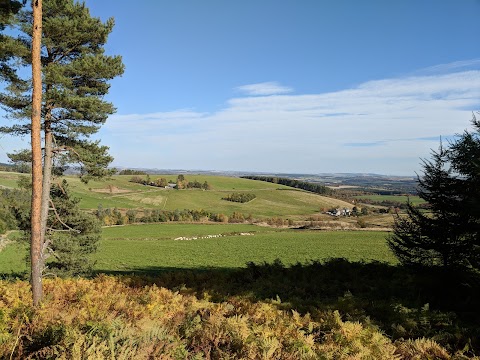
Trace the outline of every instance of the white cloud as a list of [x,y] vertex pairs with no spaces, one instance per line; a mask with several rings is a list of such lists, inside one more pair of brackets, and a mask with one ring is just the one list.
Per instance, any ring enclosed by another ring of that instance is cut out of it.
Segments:
[[247,95],[256,96],[262,96],[280,94],[284,94],[292,92],[293,90],[292,88],[281,85],[277,82],[262,82],[264,83],[259,83],[240,86],[235,89]]
[[111,139],[105,138],[103,142],[112,144],[112,151],[119,164],[169,168],[306,172],[374,172],[396,174],[412,174],[419,169],[419,157],[428,157],[431,146],[435,149],[436,143],[425,139],[462,132],[468,126],[472,111],[478,110],[480,102],[480,70],[471,70],[454,73],[406,77],[367,82],[356,87],[336,92],[308,95],[281,95],[266,91],[269,96],[249,96],[230,99],[222,110],[210,113],[200,113],[190,110],[183,110],[150,114],[120,115],[112,116],[103,130]]
[[480,59],[470,59],[468,60],[457,61],[450,63],[437,65],[425,68],[418,71],[419,74],[423,73],[424,74],[436,74],[447,73],[455,71],[464,71],[474,69],[478,69],[480,66]]

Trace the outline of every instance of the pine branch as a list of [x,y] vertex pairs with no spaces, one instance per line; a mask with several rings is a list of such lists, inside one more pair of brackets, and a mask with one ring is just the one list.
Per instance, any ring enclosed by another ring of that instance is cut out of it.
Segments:
[[52,207],[50,209],[51,211],[52,209],[55,215],[57,220],[64,226],[68,229],[73,232],[80,233],[82,232],[71,227],[61,220],[60,215],[59,215],[55,206],[52,200],[50,198],[49,203],[50,203]]

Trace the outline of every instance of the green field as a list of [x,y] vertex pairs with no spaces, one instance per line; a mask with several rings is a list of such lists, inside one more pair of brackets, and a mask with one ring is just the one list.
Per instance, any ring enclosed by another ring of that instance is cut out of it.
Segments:
[[[78,177],[72,176],[66,176],[70,188],[74,196],[80,198],[80,207],[84,209],[95,209],[101,204],[104,208],[135,209],[150,208],[158,208],[166,210],[185,209],[197,210],[202,209],[215,213],[223,213],[229,215],[234,212],[238,212],[258,218],[280,216],[284,217],[315,214],[326,208],[337,207],[351,207],[351,204],[340,200],[302,191],[281,185],[246,179],[219,176],[193,175],[187,175],[186,178],[190,181],[196,180],[202,183],[206,181],[211,185],[212,190],[205,191],[196,189],[180,190],[163,189],[129,182],[132,176],[128,175],[122,176],[118,175],[104,181],[92,181],[87,184],[82,183]],[[255,194],[256,198],[248,203],[238,203],[222,200],[227,194],[244,191]],[[19,174],[0,172],[0,185],[14,187]],[[176,175],[150,175],[152,180],[163,177],[172,181],[176,179]]]
[[381,202],[382,201],[391,201],[396,202],[405,203],[409,200],[414,205],[424,204],[425,200],[421,199],[420,197],[411,195],[412,196],[400,195],[358,195],[360,196],[355,196],[355,198],[360,199],[369,199],[369,200]]
[[[333,257],[342,257],[352,260],[375,260],[391,262],[395,261],[385,243],[386,232],[335,232],[277,229],[245,224],[199,224],[163,223],[122,226],[105,228],[95,257],[97,271],[113,272],[118,271],[130,272],[154,270],[164,268],[202,268],[206,267],[233,268],[243,267],[248,262],[271,262],[278,258],[286,264]],[[75,176],[66,177],[73,195],[81,199],[80,206],[84,209],[96,209],[100,203],[105,208],[158,208],[167,210],[200,209],[229,215],[236,211],[255,218],[278,217],[290,217],[302,219],[332,207],[352,207],[349,203],[280,185],[247,179],[217,176],[187,175],[189,181],[208,182],[213,189],[205,191],[196,189],[176,190],[157,188],[129,182],[132,176],[114,176],[109,180],[84,184]],[[0,273],[9,274],[25,271],[25,252],[20,245],[10,245],[0,253]],[[239,203],[222,200],[227,194],[244,191],[255,194],[257,198],[247,203]],[[0,172],[0,185],[14,187],[19,174]],[[176,175],[150,175],[152,180],[162,177],[172,181],[176,180]],[[174,240],[179,237],[198,237],[190,240]],[[208,235],[223,235],[219,237],[201,238]],[[242,236],[237,233],[251,233],[255,235]]]
[[0,187],[2,187],[13,188],[17,186],[17,182],[19,177],[21,174],[8,172],[0,171]]
[[[152,272],[169,268],[186,268],[195,269],[212,267],[221,268],[233,268],[244,267],[247,262],[273,262],[276,258],[286,264],[339,257],[355,261],[363,260],[368,261],[376,260],[395,263],[395,259],[386,245],[386,232],[356,231],[347,232],[331,231],[278,230],[245,224],[219,225],[171,224],[149,224],[147,225],[133,225],[105,228],[97,253],[93,256],[97,262],[96,270],[100,272]],[[10,274],[25,271],[25,252],[21,246],[14,244],[9,246],[0,253],[0,274]],[[198,239],[174,240],[179,237],[194,237]],[[209,235],[225,235],[217,238],[205,238]],[[243,232],[255,235],[238,235]]]

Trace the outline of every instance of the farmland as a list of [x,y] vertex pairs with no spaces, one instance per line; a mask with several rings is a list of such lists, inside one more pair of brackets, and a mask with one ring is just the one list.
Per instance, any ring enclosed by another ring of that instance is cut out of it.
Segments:
[[424,204],[426,202],[418,196],[412,195],[409,196],[405,195],[357,195],[359,196],[355,196],[355,198],[360,199],[366,199],[371,200],[377,202],[387,201],[392,202],[405,203],[408,201],[414,205]]
[[[385,232],[361,231],[346,232],[332,231],[279,230],[269,228],[243,224],[209,225],[187,224],[160,224],[131,225],[105,228],[97,252],[94,256],[96,261],[96,271],[100,272],[151,273],[162,269],[175,268],[197,269],[208,268],[243,268],[247,262],[272,262],[277,259],[288,265],[316,260],[324,260],[336,257],[340,257],[355,261],[383,261],[395,264],[395,259],[385,244]],[[0,273],[7,274],[25,271],[25,251],[21,245],[15,244],[7,247],[0,255]],[[186,240],[178,240],[179,236]]]
[[[228,225],[206,226],[195,225],[183,230],[180,224],[152,225],[147,232],[137,225],[124,234],[117,228],[106,229],[99,250],[96,255],[98,271],[130,271],[160,268],[203,268],[208,267],[231,268],[244,267],[247,262],[273,262],[276,258],[289,265],[299,262],[303,263],[312,260],[324,260],[334,257],[344,257],[353,261],[364,260],[373,260],[395,262],[385,243],[385,233],[377,232],[354,232],[284,231],[267,231],[256,226],[232,226]],[[165,236],[180,236],[199,237],[192,240],[161,239]],[[206,238],[207,235],[224,234],[224,236],[216,238]],[[131,233],[137,229],[142,230],[140,234]],[[238,232],[245,232],[253,235],[239,235]]]
[[[71,191],[84,211],[94,212],[101,203],[103,208],[136,209],[141,213],[148,209],[202,209],[212,212],[252,214],[254,220],[242,223],[186,222],[143,223],[104,227],[97,251],[92,257],[95,261],[94,279],[62,280],[45,280],[48,295],[46,302],[54,306],[65,298],[89,302],[80,306],[93,314],[99,310],[89,299],[99,296],[99,285],[116,289],[108,297],[121,299],[111,305],[117,310],[125,297],[139,296],[136,316],[141,313],[151,322],[149,310],[165,305],[164,300],[144,300],[150,296],[169,296],[177,303],[200,301],[211,309],[224,306],[236,308],[275,309],[290,319],[297,312],[322,324],[328,319],[336,319],[328,330],[353,324],[346,320],[359,321],[368,332],[381,330],[388,335],[382,346],[394,343],[390,339],[429,337],[437,333],[453,334],[459,326],[458,343],[465,344],[471,331],[476,331],[459,304],[458,320],[448,313],[449,307],[441,302],[424,311],[424,305],[438,298],[434,291],[439,285],[429,279],[442,279],[428,274],[423,277],[399,265],[386,244],[387,230],[393,220],[392,215],[371,213],[359,217],[367,229],[361,229],[356,217],[333,217],[323,213],[326,207],[353,207],[351,203],[275,184],[243,179],[202,175],[188,175],[188,180],[207,181],[212,190],[187,189],[176,190],[147,186],[130,182],[130,176],[114,176],[109,180],[84,184],[74,176],[66,177]],[[0,276],[9,280],[28,277],[26,243],[11,241],[0,253]],[[222,197],[242,192],[256,195],[254,199],[245,203],[226,201]],[[0,173],[0,186],[15,188],[19,174]],[[65,339],[64,346],[83,337],[83,327],[71,324],[65,326],[76,334],[73,340]],[[267,221],[273,217],[293,219],[294,226]],[[26,284],[17,280],[12,286],[18,287],[25,302]],[[456,303],[462,304],[462,298],[454,298],[460,292],[453,288],[449,292]],[[174,181],[174,175],[154,175],[160,177]],[[456,345],[446,340],[441,343],[454,349]],[[9,239],[19,238],[19,233],[10,233]],[[187,319],[180,326],[187,328],[191,321]],[[73,289],[86,289],[92,286],[98,290],[90,291]],[[71,311],[66,308],[64,316],[68,318]],[[112,279],[103,274],[116,275]],[[125,314],[132,313],[127,306]],[[186,334],[174,334],[183,338]]]
[[[338,325],[322,325],[327,334],[341,326],[349,327],[352,321],[359,321],[355,334],[364,327],[367,332],[382,330],[399,347],[404,338],[430,336],[436,333],[452,333],[458,330],[457,320],[450,314],[434,308],[424,308],[424,304],[434,301],[441,277],[412,272],[399,266],[385,244],[386,233],[367,231],[321,231],[277,229],[246,224],[188,224],[168,223],[120,226],[104,228],[98,251],[95,255],[97,272],[116,275],[115,279],[98,276],[92,280],[45,280],[48,308],[54,307],[60,319],[68,319],[81,308],[88,322],[90,314],[110,311],[99,304],[105,303],[99,293],[113,299],[110,307],[117,314],[131,315],[133,306],[137,317],[141,314],[150,320],[150,309],[165,309],[165,296],[173,300],[177,307],[183,301],[191,302],[200,301],[210,309],[226,306],[241,312],[243,308],[251,308],[247,315],[256,318],[258,309],[270,309],[269,314],[285,314],[287,320],[299,313],[314,321],[323,324],[334,315],[339,320]],[[20,244],[10,244],[0,255],[0,273],[10,278],[20,276],[27,271],[25,264],[26,249]],[[23,282],[15,281],[9,288],[19,287],[16,292],[20,297],[2,310],[7,314],[28,302],[28,289]],[[476,328],[467,319],[461,323],[462,331],[456,333],[459,342],[464,343]],[[62,345],[69,349],[68,342],[83,337],[83,330],[74,323],[64,323],[69,332],[74,331],[76,335]],[[448,292],[453,299],[462,305],[461,294],[454,288]],[[131,323],[136,324],[137,318],[118,325],[122,329]],[[49,327],[48,313],[43,326]],[[137,306],[131,301],[140,295]],[[101,318],[113,320],[107,313]],[[231,315],[223,314],[219,318],[224,319]],[[129,336],[138,336],[138,329]],[[380,348],[391,344],[389,339]],[[10,299],[8,291],[3,298]],[[364,345],[371,347],[369,339]],[[387,358],[380,354],[378,359]],[[206,325],[203,319],[199,324]]]
[[[92,181],[87,184],[82,183],[77,177],[73,176],[66,177],[73,195],[81,199],[80,207],[86,210],[96,209],[100,204],[105,208],[111,208],[130,209],[137,208],[173,210],[178,209],[202,209],[213,212],[230,214],[235,211],[253,215],[258,218],[276,216],[284,216],[284,217],[316,214],[325,208],[338,207],[352,207],[349,203],[334,198],[321,196],[280,185],[245,179],[216,176],[196,175],[189,175],[189,180],[206,181],[211,185],[212,190],[204,191],[196,189],[182,190],[171,190],[138,184],[129,182],[131,176],[123,176],[117,175],[108,180],[98,182]],[[229,193],[247,191],[257,196],[253,201],[246,203],[237,203],[221,200]],[[18,176],[11,173],[0,172],[0,185],[14,187]],[[176,176],[168,175],[154,175],[151,179],[163,177],[174,182]]]
[[[278,258],[286,264],[336,257],[342,257],[352,260],[374,260],[395,262],[385,244],[385,232],[345,232],[283,229],[245,224],[211,224],[166,223],[162,224],[144,224],[104,228],[98,250],[95,255],[96,271],[119,271],[132,272],[158,268],[201,268],[210,267],[229,268],[244,267],[247,262],[270,262]],[[212,212],[231,214],[235,212],[250,214],[257,220],[272,217],[292,218],[301,224],[303,220],[315,226],[327,225],[338,228],[347,226],[355,228],[355,220],[351,218],[349,226],[344,220],[339,221],[321,213],[325,208],[338,207],[352,207],[349,203],[333,198],[318,195],[281,185],[246,179],[206,175],[187,175],[190,181],[208,182],[212,189],[205,191],[196,189],[176,190],[152,187],[130,182],[131,176],[116,175],[105,181],[94,181],[84,184],[76,176],[66,176],[69,187],[74,196],[80,198],[80,207],[87,211],[94,211],[99,206],[123,209],[160,209],[164,210],[187,209],[202,209]],[[22,245],[15,244],[9,246],[1,253],[0,272],[5,274],[25,271],[24,253],[21,249]],[[246,203],[238,203],[221,199],[232,192],[255,194],[255,199]],[[0,172],[0,186],[15,187],[20,174]],[[381,227],[387,226],[392,216],[379,218],[368,216],[368,222]],[[152,179],[163,177],[175,183],[176,175],[151,175]],[[173,240],[180,237],[196,237],[200,239],[183,241]],[[221,237],[201,238],[209,235],[221,235]],[[241,232],[254,234],[242,237]]]

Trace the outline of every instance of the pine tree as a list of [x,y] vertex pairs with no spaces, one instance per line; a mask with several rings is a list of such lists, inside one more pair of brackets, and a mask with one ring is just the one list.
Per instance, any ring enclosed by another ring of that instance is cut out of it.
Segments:
[[48,226],[51,233],[49,240],[51,242],[48,248],[52,259],[47,265],[47,275],[52,273],[58,276],[71,276],[88,275],[92,272],[94,263],[89,255],[96,251],[97,244],[100,238],[101,229],[101,225],[98,219],[94,215],[79,210],[78,205],[80,200],[71,196],[66,179],[61,182],[63,183],[53,184],[51,190],[52,208],[55,210],[49,213]]
[[418,177],[418,195],[429,204],[429,212],[423,212],[409,203],[406,216],[397,215],[394,226],[394,230],[387,243],[403,265],[412,265],[452,267],[459,267],[480,270],[479,226],[480,216],[478,208],[478,204],[480,185],[480,173],[478,165],[480,160],[480,140],[479,135],[480,127],[474,118],[474,125],[477,129],[477,133],[466,132],[446,148],[441,145],[438,151],[432,153],[432,160],[423,160],[423,177]]
[[[24,48],[18,40],[0,33],[0,81],[6,81],[11,82],[19,80],[16,74],[16,70],[12,62],[18,52],[21,47],[24,55],[27,55],[28,50]],[[15,15],[19,12],[22,7],[22,2],[14,0],[2,0],[0,3],[0,31],[4,31],[8,27],[12,27],[15,22]]]
[[[108,148],[89,139],[115,110],[114,106],[102,98],[108,93],[109,87],[108,81],[123,73],[124,68],[120,56],[107,56],[103,48],[114,25],[113,18],[103,23],[100,19],[91,17],[85,4],[70,0],[43,0],[43,31],[41,55],[43,80],[43,98],[41,115],[44,144],[42,207],[41,219],[42,225],[42,240],[44,251],[53,238],[52,232],[47,230],[47,221],[49,216],[51,181],[56,169],[62,169],[68,164],[77,164],[80,174],[85,181],[93,177],[100,177],[113,173],[107,167],[112,160],[108,153]],[[31,78],[18,79],[14,76],[4,77],[8,84],[6,91],[0,97],[0,101],[10,118],[16,122],[12,126],[0,128],[0,132],[21,136],[29,135],[31,128],[29,121],[32,112],[31,101]],[[32,26],[32,11],[20,11],[16,16],[15,23],[21,35],[16,39],[4,34],[3,38],[9,45],[9,61],[27,67],[31,66]]]

